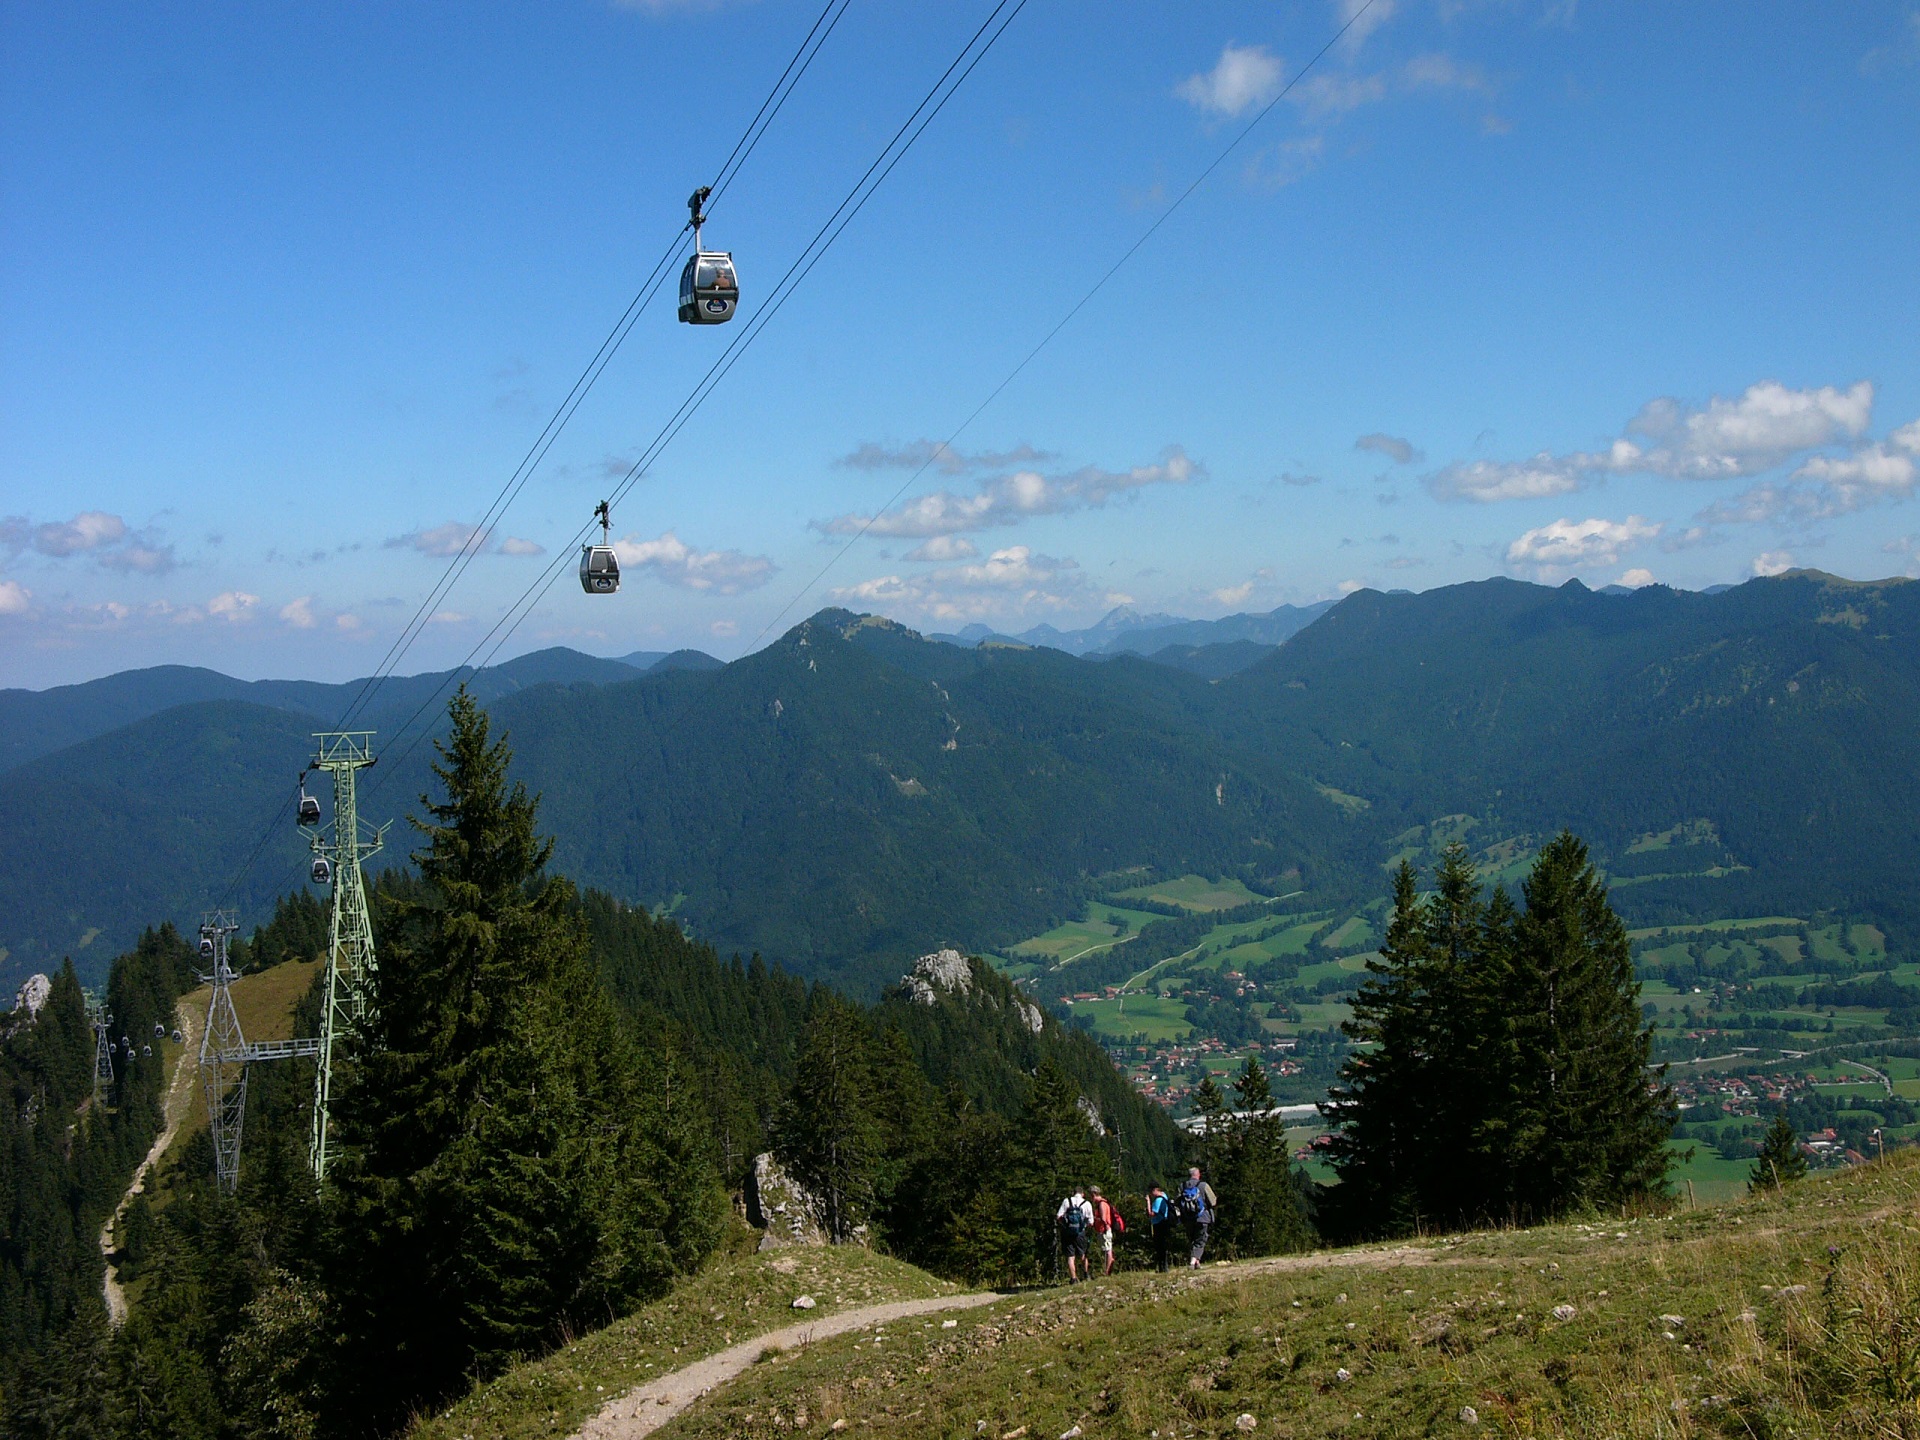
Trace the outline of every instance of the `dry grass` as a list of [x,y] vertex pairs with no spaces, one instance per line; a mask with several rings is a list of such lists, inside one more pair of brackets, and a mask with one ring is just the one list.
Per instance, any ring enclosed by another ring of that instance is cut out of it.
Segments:
[[1783,1195],[1674,1217],[1604,1218],[1528,1231],[1486,1232],[1384,1250],[1231,1266],[1201,1279],[1136,1275],[960,1316],[957,1328],[903,1327],[880,1346],[854,1336],[769,1360],[662,1432],[703,1437],[841,1433],[1051,1440],[1079,1427],[1079,1436],[1334,1436],[1749,1437],[1920,1438],[1920,1155],[1904,1155],[1857,1171],[1803,1181]]

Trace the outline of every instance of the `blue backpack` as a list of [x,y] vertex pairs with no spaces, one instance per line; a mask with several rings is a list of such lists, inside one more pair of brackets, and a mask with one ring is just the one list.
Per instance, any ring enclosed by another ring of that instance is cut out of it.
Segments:
[[1088,1226],[1087,1210],[1083,1205],[1072,1203],[1070,1197],[1065,1214],[1062,1218],[1062,1224],[1077,1238],[1085,1238]]

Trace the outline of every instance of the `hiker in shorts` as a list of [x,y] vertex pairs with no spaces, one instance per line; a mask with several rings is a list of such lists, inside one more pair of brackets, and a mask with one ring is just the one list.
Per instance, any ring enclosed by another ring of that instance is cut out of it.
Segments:
[[1104,1274],[1110,1275],[1114,1271],[1116,1236],[1125,1232],[1125,1222],[1115,1207],[1106,1199],[1100,1186],[1091,1186],[1091,1202],[1093,1214],[1092,1232],[1104,1255]]
[[1147,1212],[1154,1249],[1154,1262],[1157,1270],[1163,1272],[1170,1268],[1170,1252],[1172,1240],[1173,1218],[1171,1202],[1163,1187],[1156,1182],[1150,1188],[1146,1197]]
[[1175,1205],[1185,1223],[1189,1244],[1189,1268],[1199,1268],[1208,1242],[1210,1228],[1216,1218],[1218,1201],[1215,1193],[1203,1178],[1200,1167],[1194,1165]]
[[1091,1265],[1088,1259],[1088,1239],[1094,1219],[1093,1208],[1080,1188],[1076,1187],[1070,1195],[1062,1201],[1056,1213],[1056,1222],[1061,1248],[1065,1252],[1070,1283],[1082,1279],[1078,1266],[1082,1261],[1087,1264],[1087,1278],[1091,1279]]

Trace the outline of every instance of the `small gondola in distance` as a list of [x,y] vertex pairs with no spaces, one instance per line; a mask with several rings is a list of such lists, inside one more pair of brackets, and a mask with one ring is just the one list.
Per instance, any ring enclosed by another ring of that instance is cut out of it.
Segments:
[[610,510],[608,501],[602,501],[595,512],[603,531],[600,543],[583,544],[579,566],[579,578],[584,592],[590,594],[613,594],[619,589],[620,574],[617,556],[610,542]]

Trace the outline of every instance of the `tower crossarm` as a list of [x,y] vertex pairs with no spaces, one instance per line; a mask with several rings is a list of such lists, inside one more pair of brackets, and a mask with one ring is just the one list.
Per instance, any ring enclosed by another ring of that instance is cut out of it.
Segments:
[[247,1043],[240,1058],[248,1062],[280,1060],[317,1057],[321,1051],[321,1040],[317,1037]]

